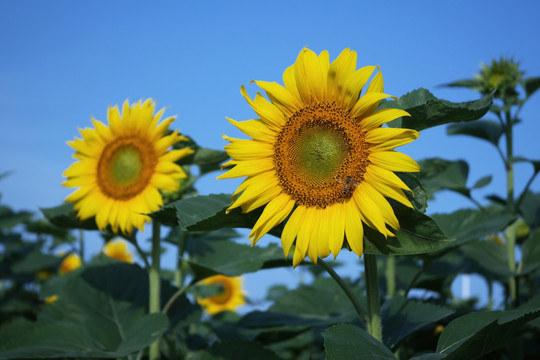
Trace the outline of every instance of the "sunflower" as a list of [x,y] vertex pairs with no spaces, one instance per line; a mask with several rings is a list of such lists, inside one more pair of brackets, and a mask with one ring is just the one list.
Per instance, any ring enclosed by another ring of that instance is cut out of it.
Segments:
[[200,281],[204,285],[210,285],[219,286],[219,292],[213,295],[206,297],[197,297],[197,301],[209,314],[213,315],[227,310],[230,311],[234,311],[239,307],[245,304],[245,294],[242,288],[242,281],[241,277],[230,277],[222,275],[216,275]]
[[170,150],[171,146],[182,140],[187,140],[176,131],[168,135],[164,136],[175,117],[169,117],[158,124],[164,109],[154,115],[155,102],[149,99],[144,102],[140,101],[130,106],[128,102],[124,102],[121,115],[117,106],[108,109],[108,126],[97,120],[91,119],[95,129],[87,128],[79,131],[83,139],[76,138],[68,143],[76,152],[73,157],[78,160],[69,167],[63,174],[67,179],[62,185],[79,188],[67,197],[66,201],[73,202],[79,218],[83,220],[94,216],[99,229],[104,230],[109,224],[116,233],[119,229],[128,235],[134,227],[143,230],[145,222],[149,222],[150,218],[144,214],[156,211],[164,204],[159,190],[176,190],[179,185],[178,180],[186,177],[181,167],[174,162],[194,152],[190,149]]
[[128,244],[124,241],[120,239],[116,239],[108,242],[106,244],[103,248],[103,253],[107,256],[114,259],[125,262],[129,263],[133,263],[132,255],[128,248]]
[[350,249],[360,256],[363,252],[363,226],[367,225],[386,236],[395,236],[387,226],[399,230],[399,223],[387,197],[413,208],[403,190],[411,191],[394,172],[418,172],[420,167],[413,159],[392,149],[417,139],[419,135],[415,130],[381,127],[385,123],[410,114],[400,109],[377,109],[381,100],[392,96],[383,93],[383,79],[379,69],[363,93],[362,91],[378,67],[368,66],[356,70],[357,53],[346,48],[331,64],[327,50],[318,55],[308,49],[303,49],[298,56],[295,64],[286,69],[283,76],[284,87],[275,82],[253,81],[265,92],[270,101],[258,93],[252,100],[242,85],[241,93],[260,118],[241,122],[227,120],[253,139],[237,139],[223,136],[231,143],[224,148],[232,159],[223,166],[235,166],[219,178],[247,177],[233,194],[233,204],[228,208],[228,212],[239,206],[245,213],[266,205],[249,236],[252,246],[267,232],[288,218],[281,237],[285,257],[296,239],[292,265],[297,266],[307,255],[314,263],[332,253],[336,257],[342,248],[345,236]]
[[[58,272],[60,275],[63,275],[70,272],[75,270],[81,266],[82,262],[80,256],[76,254],[72,253],[66,257],[64,258],[59,267]],[[61,257],[65,253],[60,253]]]

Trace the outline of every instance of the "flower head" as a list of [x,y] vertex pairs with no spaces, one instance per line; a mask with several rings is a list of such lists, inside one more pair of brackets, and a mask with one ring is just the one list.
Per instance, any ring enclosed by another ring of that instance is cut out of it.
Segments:
[[206,297],[197,297],[197,301],[209,314],[213,315],[227,310],[230,311],[234,311],[239,307],[245,304],[245,294],[242,288],[242,281],[241,277],[230,277],[222,275],[216,275],[205,279],[201,283],[204,285],[215,285],[219,286],[219,290],[216,294]]
[[387,226],[399,230],[399,223],[387,198],[391,198],[407,206],[413,207],[402,190],[410,190],[393,171],[410,172],[419,171],[419,165],[408,156],[392,150],[416,139],[419,135],[415,130],[381,127],[385,123],[410,114],[400,109],[377,109],[381,100],[392,96],[383,93],[383,78],[379,70],[367,87],[368,81],[377,67],[369,66],[356,70],[356,52],[346,49],[330,64],[328,52],[324,51],[317,55],[309,49],[303,49],[294,64],[285,70],[283,77],[284,87],[275,82],[254,81],[265,92],[270,101],[258,93],[252,100],[242,85],[241,93],[260,118],[241,122],[228,120],[253,139],[243,140],[224,136],[231,144],[224,147],[232,159],[224,166],[235,166],[219,178],[247,177],[233,195],[233,202],[228,211],[238,207],[245,213],[266,205],[250,234],[252,245],[271,229],[288,218],[281,237],[282,245],[286,257],[296,239],[293,266],[298,265],[307,255],[315,264],[318,257],[337,256],[343,245],[345,234],[349,247],[361,257],[363,250],[363,228],[364,224],[388,236],[394,236]]
[[59,267],[58,272],[60,275],[63,275],[74,270],[75,270],[80,267],[82,263],[81,259],[77,254],[71,253],[66,257],[64,258]]
[[478,90],[484,94],[489,94],[495,91],[494,96],[498,98],[505,98],[506,96],[517,97],[518,93],[516,88],[524,74],[519,68],[520,63],[511,58],[502,57],[498,60],[493,59],[490,65],[482,64],[480,73],[475,77],[480,83]]
[[109,257],[121,261],[129,263],[133,263],[132,253],[129,251],[127,242],[121,239],[115,239],[117,240],[112,240],[106,243],[106,244],[103,248],[103,253]]
[[164,204],[159,190],[175,190],[178,186],[178,180],[186,176],[181,167],[174,162],[192,153],[192,149],[170,150],[171,146],[184,139],[177,131],[165,136],[170,124],[174,121],[175,117],[170,117],[158,123],[163,114],[164,108],[154,115],[155,102],[148,100],[130,105],[126,100],[123,106],[121,115],[117,106],[108,109],[108,126],[92,118],[94,129],[87,128],[79,131],[83,139],[76,138],[68,144],[76,150],[73,158],[78,159],[63,173],[67,179],[62,185],[79,188],[65,199],[72,202],[79,218],[83,220],[94,216],[99,229],[104,230],[109,224],[115,233],[119,229],[129,235],[134,227],[143,230],[145,222],[149,222],[150,218],[144,214],[156,211]]

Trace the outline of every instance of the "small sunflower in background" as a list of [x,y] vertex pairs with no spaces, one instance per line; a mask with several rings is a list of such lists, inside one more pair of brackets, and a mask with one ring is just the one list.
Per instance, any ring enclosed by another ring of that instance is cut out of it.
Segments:
[[381,127],[385,123],[410,114],[400,109],[377,109],[382,99],[393,97],[383,92],[383,79],[380,69],[367,86],[369,80],[378,67],[368,66],[356,70],[357,53],[346,48],[331,64],[327,50],[317,54],[308,49],[303,49],[298,56],[295,64],[286,69],[283,75],[284,86],[274,82],[254,81],[266,94],[269,100],[258,93],[252,100],[242,85],[241,92],[260,119],[239,122],[227,119],[252,139],[237,139],[224,136],[231,144],[224,147],[232,160],[224,165],[234,167],[218,178],[247,177],[233,194],[233,203],[227,211],[239,207],[246,212],[265,206],[249,237],[253,245],[267,232],[288,218],[281,237],[284,254],[288,255],[292,245],[296,241],[292,266],[297,266],[307,255],[314,263],[332,253],[336,257],[342,248],[345,234],[349,247],[360,257],[363,253],[363,226],[367,225],[386,236],[395,236],[388,226],[398,231],[399,223],[386,197],[413,208],[404,191],[411,191],[394,172],[416,172],[421,169],[413,159],[393,149],[411,142],[420,135],[416,130]]
[[[68,255],[68,256],[64,258],[59,267],[58,272],[61,275],[63,275],[70,272],[75,270],[81,266],[82,265],[82,261],[79,255],[72,253]],[[59,254],[63,256],[63,253]]]
[[176,190],[179,185],[178,180],[187,177],[176,161],[194,152],[189,148],[170,150],[173,145],[186,138],[175,131],[169,135],[165,135],[175,117],[169,117],[159,123],[165,109],[154,114],[155,102],[149,99],[144,102],[140,101],[131,105],[126,101],[123,105],[121,114],[117,106],[108,108],[108,125],[92,118],[93,128],[79,129],[82,139],[77,138],[67,143],[76,151],[73,157],[77,160],[62,174],[68,179],[62,184],[67,187],[78,188],[65,199],[73,203],[78,216],[82,220],[94,217],[99,229],[103,230],[110,226],[115,233],[119,230],[129,235],[134,227],[143,231],[145,222],[149,222],[150,218],[144,214],[156,211],[164,204],[159,190]]
[[197,297],[197,302],[204,308],[206,312],[212,315],[225,311],[230,311],[234,312],[239,307],[245,304],[245,293],[242,288],[242,277],[230,277],[222,275],[216,275],[200,281],[202,285],[211,285],[218,286],[219,288],[218,292],[208,297]]
[[114,259],[128,263],[133,263],[133,259],[132,254],[129,250],[127,242],[121,239],[113,239],[105,244],[102,251],[107,256]]

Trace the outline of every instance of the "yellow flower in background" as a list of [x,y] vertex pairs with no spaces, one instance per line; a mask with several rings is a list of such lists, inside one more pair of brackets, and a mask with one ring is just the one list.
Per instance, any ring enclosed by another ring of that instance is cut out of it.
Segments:
[[82,262],[80,257],[76,254],[73,253],[64,258],[59,267],[58,272],[61,276],[72,271],[75,270],[81,266]]
[[217,285],[221,288],[217,294],[204,298],[198,296],[197,301],[205,310],[205,311],[212,315],[228,310],[229,311],[234,311],[239,307],[245,304],[245,294],[242,288],[242,281],[241,277],[230,277],[222,275],[216,275],[200,281],[204,285]]
[[47,297],[44,299],[45,303],[50,304],[51,304],[58,300],[58,296],[57,295],[53,295],[48,297]]
[[342,247],[345,235],[350,248],[361,257],[363,250],[363,223],[387,236],[395,236],[388,228],[399,229],[399,224],[387,197],[413,208],[403,190],[411,191],[394,172],[416,172],[420,170],[418,164],[408,156],[392,150],[416,139],[419,135],[415,130],[381,127],[385,123],[410,114],[400,109],[384,109],[377,111],[380,101],[391,96],[383,93],[383,78],[379,70],[365,90],[366,85],[377,67],[369,66],[356,70],[357,53],[346,48],[331,64],[327,50],[318,54],[303,48],[294,64],[285,70],[283,77],[284,87],[275,82],[254,81],[265,92],[270,101],[258,94],[252,100],[242,85],[241,93],[260,118],[241,122],[227,119],[252,139],[245,140],[223,137],[231,143],[224,148],[232,159],[224,166],[235,166],[219,178],[247,177],[232,196],[234,201],[227,211],[240,207],[245,213],[266,205],[249,236],[253,245],[267,232],[289,217],[282,234],[281,241],[286,257],[296,239],[293,263],[295,267],[307,256],[316,264],[318,256],[338,255]]
[[117,106],[108,109],[108,126],[92,118],[94,129],[87,128],[79,131],[83,139],[76,138],[68,143],[76,152],[73,157],[77,160],[62,174],[67,178],[63,186],[79,188],[65,199],[73,204],[79,218],[83,220],[94,216],[99,229],[104,230],[109,224],[115,233],[119,229],[128,235],[134,227],[143,230],[145,222],[149,222],[150,218],[142,214],[155,212],[164,204],[159,190],[174,190],[179,186],[178,180],[187,176],[176,161],[194,152],[190,149],[170,150],[173,145],[185,138],[176,131],[169,135],[164,136],[175,117],[169,117],[158,124],[163,114],[164,108],[154,115],[155,103],[149,99],[143,102],[140,101],[130,106],[128,102],[124,102],[121,115]]
[[115,239],[117,240],[112,240],[106,243],[103,249],[103,253],[109,257],[121,261],[129,263],[133,263],[132,255],[128,248],[128,243],[120,239]]

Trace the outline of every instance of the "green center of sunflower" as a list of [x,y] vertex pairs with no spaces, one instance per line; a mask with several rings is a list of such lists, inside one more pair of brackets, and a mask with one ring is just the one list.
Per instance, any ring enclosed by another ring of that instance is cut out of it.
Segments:
[[109,197],[118,200],[128,200],[140,194],[147,186],[154,172],[158,159],[153,146],[146,139],[135,136],[129,136],[127,137],[120,137],[105,146],[99,159],[97,175],[98,185],[104,194]]
[[138,149],[130,146],[118,149],[112,156],[110,164],[110,174],[117,184],[127,185],[137,180],[142,170],[142,160]]
[[321,102],[302,108],[291,116],[278,135],[274,147],[274,162],[280,185],[298,204],[310,207],[324,208],[338,202],[343,202],[351,198],[355,188],[364,178],[365,170],[368,164],[369,147],[365,139],[365,134],[358,119],[351,118],[348,112],[333,103]]
[[295,145],[293,149],[294,153],[294,160],[298,162],[298,169],[310,178],[313,183],[318,183],[323,184],[326,180],[335,176],[339,170],[341,164],[347,156],[347,145],[342,132],[332,129],[328,124],[321,123],[317,124],[307,124],[297,135]]

